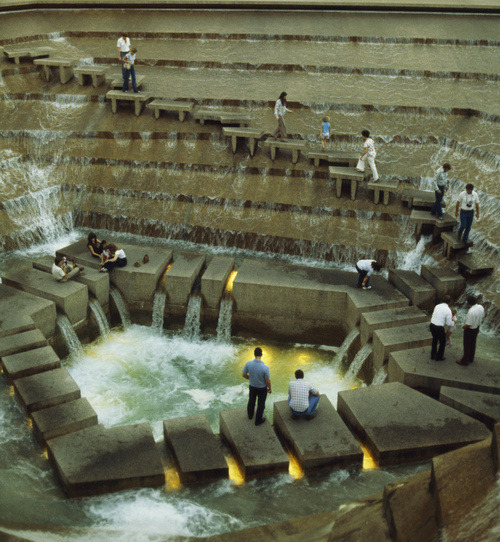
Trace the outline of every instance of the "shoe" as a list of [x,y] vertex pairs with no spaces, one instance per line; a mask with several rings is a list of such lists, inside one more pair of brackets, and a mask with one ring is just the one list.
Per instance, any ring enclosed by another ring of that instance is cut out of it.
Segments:
[[370,181],[374,183],[379,182],[380,179],[376,179],[378,180],[371,180],[373,181]]
[[311,415],[306,416],[306,420],[310,420],[314,418],[318,415],[318,412],[317,411],[315,412]]
[[263,419],[259,422],[258,423],[256,420],[255,425],[258,426],[262,424],[265,423],[266,419],[267,418],[261,418]]
[[300,419],[298,418],[300,417],[295,414],[291,413],[291,418],[295,420]]
[[363,172],[365,171],[357,168],[356,168],[355,168],[357,172],[365,173]]
[[441,221],[443,220],[443,217],[438,217],[437,219]]
[[138,262],[135,262],[134,264],[134,268],[135,266],[136,268],[141,266],[142,265]]
[[443,357],[444,358],[435,358],[435,361],[444,361],[447,359]]
[[363,286],[363,288],[362,286],[363,290],[369,290],[373,287],[369,286]]
[[142,261],[143,264],[147,264],[149,262],[149,258],[148,254],[145,254]]
[[107,269],[106,268],[102,268],[98,271],[101,272],[106,273],[107,271]]
[[140,91],[134,91],[134,93],[140,93]]
[[80,272],[84,271],[85,268],[83,267],[79,267]]
[[456,364],[463,366],[468,366],[468,363],[464,363],[460,360],[458,360],[457,359]]

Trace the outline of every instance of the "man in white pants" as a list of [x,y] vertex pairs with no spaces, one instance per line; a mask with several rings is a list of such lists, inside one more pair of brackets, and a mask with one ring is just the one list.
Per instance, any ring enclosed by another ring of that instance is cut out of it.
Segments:
[[367,160],[372,172],[373,178],[373,182],[377,182],[379,178],[375,162],[376,152],[373,139],[370,138],[370,132],[367,130],[363,130],[361,134],[364,139],[364,151],[359,160],[356,169],[357,171],[364,172],[365,170],[365,160]]

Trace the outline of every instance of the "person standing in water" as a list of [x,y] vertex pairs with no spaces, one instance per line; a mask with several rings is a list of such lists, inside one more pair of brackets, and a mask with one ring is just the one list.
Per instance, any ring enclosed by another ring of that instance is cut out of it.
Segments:
[[285,139],[287,134],[286,126],[284,120],[284,116],[287,112],[292,113],[292,111],[286,107],[286,99],[287,93],[283,91],[276,102],[274,112],[275,117],[278,122],[278,126],[274,132],[273,131],[272,137],[276,139],[280,139],[283,141],[288,141]]

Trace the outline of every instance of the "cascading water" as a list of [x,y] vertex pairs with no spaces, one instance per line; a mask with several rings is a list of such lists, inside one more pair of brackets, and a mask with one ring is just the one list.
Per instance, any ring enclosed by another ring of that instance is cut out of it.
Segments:
[[378,369],[374,376],[372,380],[371,385],[379,385],[385,382],[387,375],[386,371],[384,367],[380,367],[382,368]]
[[160,331],[161,332],[163,328],[164,318],[164,313],[166,301],[166,293],[162,292],[155,292],[153,308],[152,317],[152,323],[151,327]]
[[222,342],[229,342],[231,338],[232,309],[233,305],[233,300],[229,298],[230,299],[222,299],[220,305],[218,321],[217,328],[217,341]]
[[116,307],[118,311],[124,328],[128,328],[131,324],[131,319],[130,314],[121,294],[118,289],[112,288],[110,292],[111,296],[115,303]]
[[91,299],[89,303],[90,308],[99,327],[100,335],[104,337],[108,336],[110,331],[110,327],[105,314],[99,302],[95,299]]
[[367,344],[360,349],[355,356],[349,368],[344,377],[344,382],[349,383],[353,382],[360,370],[362,366],[366,360],[372,352],[372,346]]
[[66,345],[71,355],[72,354],[82,351],[82,347],[81,343],[72,326],[67,316],[63,315],[59,315],[57,319],[57,324]]
[[191,296],[188,303],[183,334],[186,339],[195,341],[199,339],[200,335],[201,315],[201,307],[202,301],[201,297],[197,296]]
[[344,340],[342,344],[334,357],[333,362],[334,367],[339,367],[343,362],[347,354],[349,348],[352,344],[356,338],[358,338],[360,333],[358,329],[353,329],[347,336]]

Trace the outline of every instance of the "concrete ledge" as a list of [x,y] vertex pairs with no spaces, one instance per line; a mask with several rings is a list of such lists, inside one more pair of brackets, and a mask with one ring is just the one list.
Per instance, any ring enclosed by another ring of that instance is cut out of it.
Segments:
[[88,289],[86,285],[80,284],[70,280],[64,283],[56,281],[52,276],[31,267],[21,267],[2,278],[4,283],[20,289],[27,292],[44,298],[54,302],[59,309],[67,315],[71,323],[75,324],[85,319],[87,314],[88,298]]
[[168,294],[168,303],[175,305],[183,305],[187,304],[193,285],[205,263],[206,258],[205,254],[182,252],[175,260],[171,267],[166,274],[164,283]]
[[172,457],[180,476],[181,481],[184,485],[217,479],[223,477],[228,477],[228,467],[221,449],[220,444],[215,436],[205,415],[201,414],[194,416],[165,420],[163,424],[165,443]]
[[143,103],[150,99],[150,94],[144,93],[124,92],[120,90],[111,90],[106,93],[106,99],[111,101],[112,110],[113,114],[117,112],[117,101],[129,101],[134,103],[134,107],[135,115],[139,116],[141,112]]
[[21,378],[46,371],[58,368],[61,366],[59,358],[51,346],[43,346],[43,347],[30,350],[24,352],[2,357],[2,365],[7,378],[10,380]]
[[355,432],[362,442],[366,443],[371,453],[381,466],[406,461],[422,460],[458,447],[487,438],[491,434],[483,424],[398,382],[339,392],[338,397],[338,411],[344,420]]
[[460,272],[464,273],[466,277],[475,277],[489,274],[493,272],[495,267],[494,263],[487,258],[473,254],[466,254],[456,259]]
[[31,414],[34,432],[41,444],[45,446],[47,440],[97,425],[97,415],[85,397],[72,401],[34,412]]
[[500,395],[489,394],[482,392],[466,390],[444,386],[442,386],[440,390],[439,400],[443,403],[463,413],[484,423],[490,430],[494,429],[495,424],[500,422]]
[[168,100],[159,99],[155,99],[146,106],[154,111],[156,119],[159,119],[160,115],[160,111],[178,112],[180,122],[183,122],[187,113],[192,111],[194,106],[191,102],[184,102]]
[[53,370],[27,377],[14,380],[13,385],[23,407],[28,412],[32,412],[57,405],[63,403],[75,400],[81,398],[81,393],[79,388],[73,379],[65,368],[59,368]]
[[292,163],[295,164],[297,163],[300,155],[301,150],[303,151],[306,146],[306,141],[284,141],[276,139],[270,138],[262,142],[262,145],[270,148],[271,156],[271,160],[275,161],[276,157],[276,152],[278,148],[284,150],[292,150]]
[[304,418],[292,419],[287,401],[275,402],[273,408],[273,417],[275,429],[304,470],[307,471],[322,467],[355,464],[361,465],[363,460],[363,453],[357,442],[336,411],[326,395],[321,395],[317,415],[314,419],[308,421]]
[[255,426],[254,420],[248,420],[246,408],[220,412],[220,429],[221,435],[227,443],[247,480],[258,475],[271,474],[277,472],[287,472],[289,461],[272,427],[267,420],[259,426]]
[[311,151],[307,153],[307,158],[313,160],[315,167],[319,167],[320,161],[322,160],[326,161],[331,164],[344,167],[350,167],[354,168],[358,161],[360,156],[359,152],[347,152],[339,151],[335,152],[331,151],[319,151],[317,152]]
[[380,201],[380,196],[382,195],[384,205],[388,205],[390,200],[390,194],[397,194],[400,192],[398,179],[386,179],[384,180],[380,179],[376,182],[367,182],[367,188],[374,191],[374,204],[378,204]]
[[341,198],[342,184],[343,180],[350,182],[350,194],[351,200],[355,200],[356,196],[358,183],[364,181],[364,173],[356,171],[356,169],[349,167],[329,166],[329,179],[336,182],[336,196]]
[[32,330],[36,327],[34,322],[31,316],[23,315],[19,315],[7,320],[0,320],[0,338],[5,337]]
[[412,324],[420,323],[428,321],[428,316],[421,310],[417,307],[413,306],[407,306],[405,307],[390,308],[384,310],[362,313],[360,319],[360,331],[362,344],[369,342],[372,338],[373,331],[380,329],[385,329],[390,327],[405,326]]
[[436,300],[436,291],[433,286],[415,272],[411,271],[390,269],[388,278],[389,282],[401,291],[404,295],[410,299],[411,304],[426,310],[432,310]]
[[69,497],[79,497],[139,487],[158,487],[164,485],[165,479],[160,454],[156,446],[149,424],[144,423],[135,425],[123,426],[107,429],[98,425],[46,441],[49,455],[57,470],[65,491]]
[[460,275],[448,267],[438,267],[426,265],[422,265],[420,273],[421,277],[427,281],[436,291],[439,300],[448,295],[455,299],[459,297],[465,288],[466,283],[465,278]]
[[208,307],[214,309],[218,307],[221,298],[228,278],[234,267],[235,260],[231,257],[221,256],[214,256],[210,263],[207,267],[201,278],[201,292]]
[[2,358],[30,350],[47,346],[47,341],[44,335],[37,328],[29,331],[23,332],[17,334],[4,337],[0,339],[0,358]]
[[462,241],[458,239],[456,232],[442,232],[441,235],[441,239],[443,243],[443,253],[446,258],[450,259],[454,256],[459,252],[463,252],[467,250],[468,245]]

